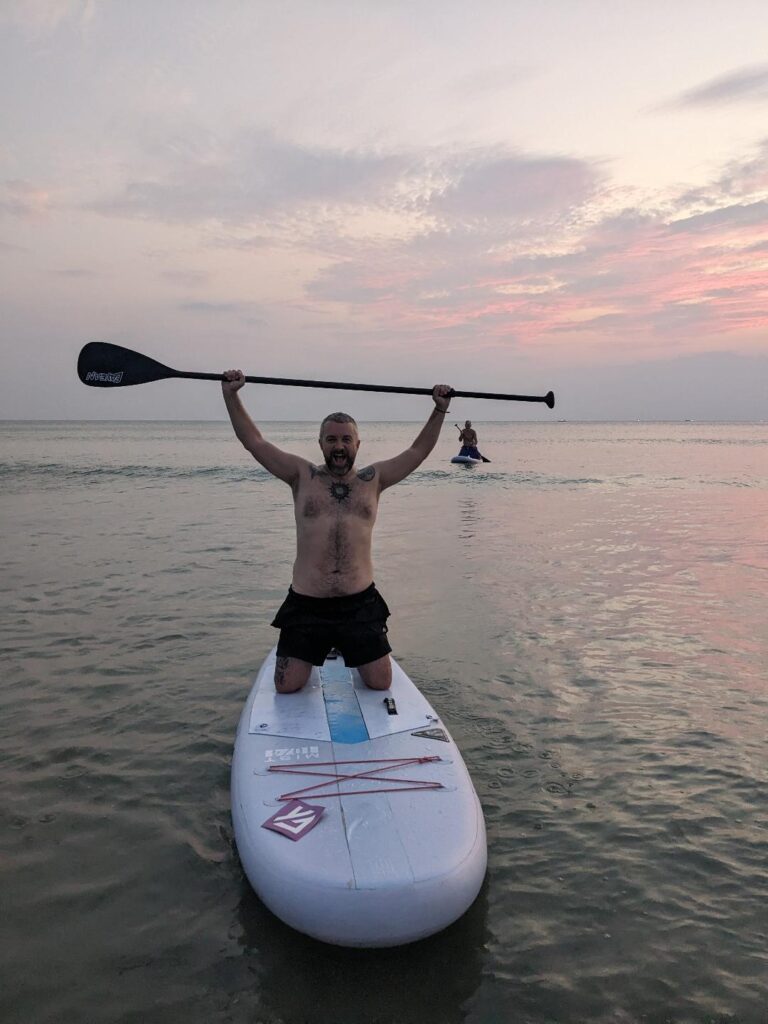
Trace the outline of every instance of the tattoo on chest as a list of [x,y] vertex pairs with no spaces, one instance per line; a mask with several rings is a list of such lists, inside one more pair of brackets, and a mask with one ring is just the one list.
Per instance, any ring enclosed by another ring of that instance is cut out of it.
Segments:
[[[338,514],[353,514],[365,519],[374,519],[376,511],[376,495],[371,493],[369,488],[356,486],[355,479],[345,482],[333,478],[324,467],[310,466],[310,479],[321,485],[323,491],[307,492],[302,500],[301,513],[306,519],[315,518],[329,511],[327,498],[321,498],[321,493],[330,497],[330,508],[335,509]],[[376,471],[372,465],[356,472],[356,480],[363,484],[368,484],[375,479]]]
[[329,491],[332,497],[336,499],[340,503],[344,501],[348,498],[350,491],[350,487],[345,483],[339,482],[335,482],[330,485]]

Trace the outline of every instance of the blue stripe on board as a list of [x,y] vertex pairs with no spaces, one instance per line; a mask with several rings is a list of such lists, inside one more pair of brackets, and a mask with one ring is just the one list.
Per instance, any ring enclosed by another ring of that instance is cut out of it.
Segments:
[[327,661],[322,667],[320,672],[327,717],[332,741],[342,743],[359,743],[369,739],[367,728],[355,693],[350,671],[341,660]]

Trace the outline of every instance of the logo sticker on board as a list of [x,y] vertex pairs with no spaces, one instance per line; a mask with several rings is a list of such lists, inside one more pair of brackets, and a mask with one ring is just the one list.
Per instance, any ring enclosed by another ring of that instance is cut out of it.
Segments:
[[324,813],[325,807],[317,805],[310,805],[298,799],[293,799],[271,817],[263,823],[262,827],[275,831],[295,841],[301,838],[314,828]]
[[437,728],[431,728],[418,731],[412,733],[413,736],[448,742],[448,738],[444,730]]
[[320,754],[318,745],[316,745],[297,747],[271,748],[266,750],[264,756],[265,762],[270,763],[277,761],[288,761],[294,759],[308,758],[319,759]]

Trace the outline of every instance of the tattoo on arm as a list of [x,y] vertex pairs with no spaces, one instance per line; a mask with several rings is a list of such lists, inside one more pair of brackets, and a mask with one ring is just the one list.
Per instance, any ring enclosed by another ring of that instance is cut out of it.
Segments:
[[288,658],[284,656],[279,656],[276,660],[275,675],[274,679],[276,686],[283,683],[288,664]]
[[375,469],[372,465],[361,470],[357,474],[357,476],[361,481],[368,482],[374,478],[375,474]]

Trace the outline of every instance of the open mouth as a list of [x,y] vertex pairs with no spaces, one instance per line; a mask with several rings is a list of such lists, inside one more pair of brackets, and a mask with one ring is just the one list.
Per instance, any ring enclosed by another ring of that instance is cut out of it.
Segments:
[[347,473],[351,467],[353,461],[346,451],[332,451],[326,457],[326,464],[333,473],[340,475]]

